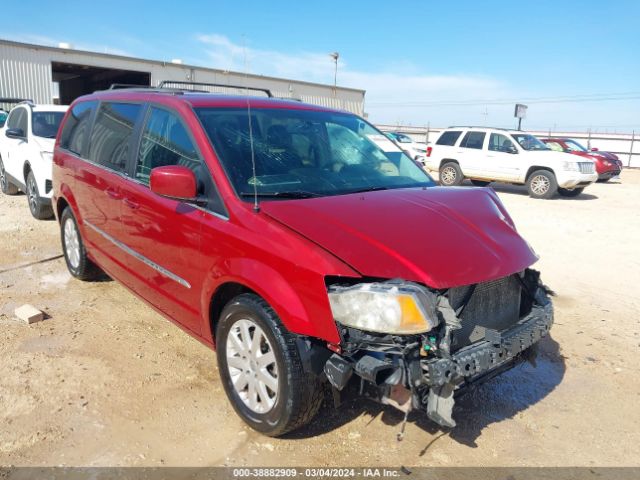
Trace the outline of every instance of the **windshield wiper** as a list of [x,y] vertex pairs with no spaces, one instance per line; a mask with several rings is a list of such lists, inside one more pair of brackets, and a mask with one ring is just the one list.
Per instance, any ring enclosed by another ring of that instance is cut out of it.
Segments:
[[241,192],[239,196],[246,197],[253,197],[257,195],[257,197],[265,197],[284,198],[297,199],[317,197],[323,196],[321,194],[313,192],[305,191],[281,191],[279,192],[257,192],[257,194],[254,192]]
[[346,194],[361,193],[375,191],[385,190],[389,190],[390,188],[391,187],[383,186],[376,186],[374,187],[367,187],[359,189],[346,191],[342,194]]

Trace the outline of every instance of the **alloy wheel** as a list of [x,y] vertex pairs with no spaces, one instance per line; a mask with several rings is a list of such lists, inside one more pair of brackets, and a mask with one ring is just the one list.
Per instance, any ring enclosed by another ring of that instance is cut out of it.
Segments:
[[279,381],[276,359],[272,346],[262,328],[250,319],[240,319],[233,324],[229,332],[226,343],[226,358],[229,372],[234,389],[241,401],[251,410],[256,413],[263,414],[271,410],[275,404],[278,394]]
[[531,181],[531,190],[537,195],[541,196],[547,193],[550,187],[550,181],[546,176],[542,175],[536,175]]
[[37,212],[38,204],[38,198],[37,187],[33,175],[28,177],[27,186],[27,192],[29,205],[32,212],[33,213]]
[[77,269],[80,263],[80,242],[77,228],[74,222],[71,218],[68,218],[64,225],[64,246],[68,261],[72,268]]
[[441,181],[446,185],[450,185],[454,183],[456,179],[457,174],[454,168],[450,166],[448,166],[443,169],[441,173]]

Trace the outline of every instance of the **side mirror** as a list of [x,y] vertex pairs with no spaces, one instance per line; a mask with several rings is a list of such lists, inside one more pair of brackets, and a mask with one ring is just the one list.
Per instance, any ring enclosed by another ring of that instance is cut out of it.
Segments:
[[151,170],[150,179],[150,190],[160,196],[171,198],[176,200],[195,201],[197,194],[197,185],[195,176],[192,170],[186,167],[177,165],[169,165],[155,168]]
[[25,139],[25,135],[23,130],[19,128],[12,128],[6,130],[5,134],[8,138],[17,139]]
[[594,152],[600,151],[599,150],[599,149],[594,147],[594,148],[589,149]]

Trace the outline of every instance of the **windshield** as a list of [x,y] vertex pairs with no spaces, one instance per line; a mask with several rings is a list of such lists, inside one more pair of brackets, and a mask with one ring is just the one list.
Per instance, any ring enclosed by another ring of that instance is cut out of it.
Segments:
[[34,112],[32,118],[32,131],[33,135],[46,138],[55,138],[60,124],[64,116],[65,112]]
[[[252,198],[255,188],[260,196],[267,197],[298,198],[335,195],[373,190],[434,186],[435,182],[383,134],[358,117],[348,114],[305,110],[251,109],[251,134],[249,128],[248,111],[244,108],[197,108],[196,112],[201,121],[236,192],[242,197]],[[255,173],[251,162],[252,154],[251,135],[253,139],[253,153],[255,160]]]
[[533,150],[550,150],[550,148],[537,138],[532,135],[528,134],[512,134],[512,136],[524,150],[532,151]]
[[566,140],[565,143],[566,146],[569,151],[587,152],[588,150],[577,142],[573,140]]

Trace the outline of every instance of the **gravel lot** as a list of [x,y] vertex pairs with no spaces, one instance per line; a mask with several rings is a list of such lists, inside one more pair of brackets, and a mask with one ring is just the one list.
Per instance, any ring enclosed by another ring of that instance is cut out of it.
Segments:
[[[395,441],[402,415],[366,400],[351,401],[338,410],[326,403],[314,425],[280,440],[263,437],[244,426],[227,401],[219,381],[214,353],[154,312],[116,282],[83,283],[71,278],[60,256],[59,230],[55,221],[38,222],[30,217],[24,196],[0,196],[0,465],[138,466],[179,465],[412,466],[538,466],[640,466],[640,385],[637,372],[640,334],[640,171],[626,170],[620,183],[593,185],[578,199],[532,200],[522,187],[501,186],[495,187],[524,236],[542,258],[537,265],[545,281],[556,293],[556,326],[540,346],[535,363],[526,364],[467,393],[453,411],[459,426],[451,432],[441,430],[418,414],[413,414],[403,442]],[[13,310],[26,302],[44,310],[51,318],[30,326],[15,320]]]

